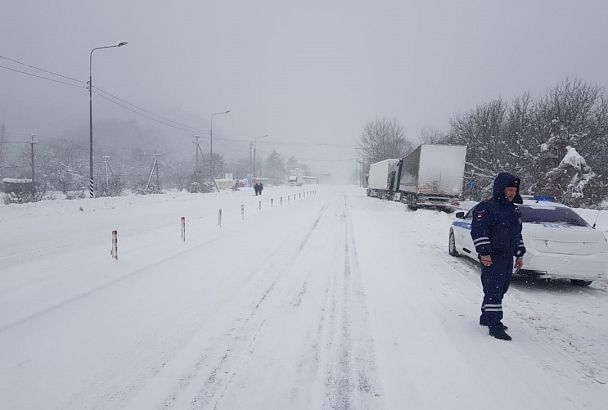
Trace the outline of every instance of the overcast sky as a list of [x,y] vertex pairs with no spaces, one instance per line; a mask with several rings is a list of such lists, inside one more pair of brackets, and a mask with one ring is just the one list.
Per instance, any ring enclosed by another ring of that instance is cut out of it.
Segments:
[[[128,40],[126,47],[95,51],[93,62],[93,84],[127,101],[178,122],[208,131],[211,113],[231,109],[230,115],[214,117],[214,150],[240,150],[247,156],[247,141],[258,135],[269,134],[259,145],[261,151],[274,148],[286,156],[295,154],[320,171],[344,173],[354,167],[355,145],[363,124],[379,117],[395,117],[411,139],[416,139],[424,126],[445,130],[452,115],[499,96],[509,99],[529,90],[534,97],[569,76],[606,86],[608,82],[608,2],[551,0],[504,1],[310,0],[297,2],[284,0],[164,1],[4,0],[0,16],[0,55],[85,81],[89,70],[89,53],[92,48]],[[12,133],[55,135],[70,129],[88,129],[88,91],[0,69],[0,120]],[[97,97],[94,106],[94,118],[135,119],[146,127],[156,124]],[[196,133],[164,127],[164,133],[175,136],[175,144],[189,144]],[[0,57],[0,65],[26,70],[21,66]],[[220,141],[222,137],[241,141]]]

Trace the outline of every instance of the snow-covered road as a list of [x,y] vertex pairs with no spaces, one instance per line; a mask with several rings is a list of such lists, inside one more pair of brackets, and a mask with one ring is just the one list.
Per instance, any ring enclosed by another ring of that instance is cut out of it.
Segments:
[[[474,263],[448,256],[446,248],[450,215],[431,211],[408,212],[403,205],[365,197],[361,188],[318,186],[316,194],[299,195],[314,188],[269,187],[259,199],[248,190],[204,195],[179,194],[76,201],[61,201],[0,208],[0,267],[0,409],[155,409],[393,409],[416,408],[507,409],[519,408],[604,409],[608,398],[608,291],[605,282],[584,289],[565,283],[515,281],[504,302],[512,343],[492,339],[477,323],[481,293],[478,268]],[[109,257],[111,229],[119,230],[119,261]],[[180,241],[179,217],[187,219],[187,242]],[[224,210],[222,227],[217,227],[217,208]],[[245,219],[241,220],[240,205],[245,204]]]

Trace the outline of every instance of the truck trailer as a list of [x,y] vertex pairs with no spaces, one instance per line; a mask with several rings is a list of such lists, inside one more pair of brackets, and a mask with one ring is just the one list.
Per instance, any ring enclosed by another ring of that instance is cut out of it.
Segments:
[[386,199],[390,199],[393,193],[391,188],[394,184],[397,173],[397,169],[396,167],[400,160],[398,159],[388,159],[377,162],[370,165],[367,184],[367,195],[370,196]]
[[370,165],[370,181],[372,174],[372,169],[381,171],[376,177],[380,183],[381,176],[385,174],[386,184],[383,188],[379,182],[368,188],[368,196],[374,196],[406,203],[411,210],[426,207],[450,211],[454,209],[462,193],[466,155],[466,146],[458,145],[436,145],[422,144],[411,153],[397,161],[393,160],[386,160]]

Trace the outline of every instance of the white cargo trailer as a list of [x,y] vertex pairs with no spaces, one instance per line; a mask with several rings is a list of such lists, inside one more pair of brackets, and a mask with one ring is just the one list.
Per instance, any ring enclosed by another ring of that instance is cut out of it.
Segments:
[[371,164],[369,169],[367,195],[380,198],[388,198],[392,193],[391,186],[394,185],[394,181],[397,175],[396,167],[400,160],[398,159],[388,159]]
[[396,179],[396,186],[392,187],[399,197],[396,199],[408,204],[409,208],[414,210],[420,207],[430,207],[451,211],[462,193],[467,146],[455,145],[429,145],[423,144],[399,162],[399,173]]

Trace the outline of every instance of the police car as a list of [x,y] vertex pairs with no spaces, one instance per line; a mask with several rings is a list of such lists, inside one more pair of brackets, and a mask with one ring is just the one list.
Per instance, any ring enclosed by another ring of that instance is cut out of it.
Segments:
[[[575,285],[588,286],[594,280],[606,280],[608,271],[608,243],[603,233],[593,228],[573,210],[565,205],[537,198],[536,200],[524,199],[524,203],[518,206],[521,212],[523,224],[522,234],[526,250],[523,260],[524,268],[520,273],[546,278],[561,279],[570,279]],[[474,207],[466,212],[457,212],[449,232],[449,253],[453,256],[463,255],[475,260],[479,259],[470,234]]]

